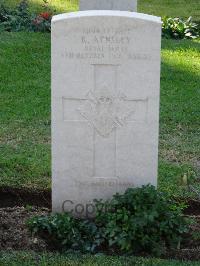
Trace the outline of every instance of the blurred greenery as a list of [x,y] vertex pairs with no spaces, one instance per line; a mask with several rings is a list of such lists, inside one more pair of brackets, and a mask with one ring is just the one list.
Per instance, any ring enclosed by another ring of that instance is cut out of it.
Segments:
[[[178,17],[187,18],[191,15],[195,21],[200,21],[200,4],[199,0],[147,0],[138,0],[138,12],[150,14],[160,16]],[[47,2],[49,7],[56,13],[74,11],[78,9],[78,0],[29,0],[30,6],[32,11],[36,12],[40,12],[44,7],[44,3]],[[21,0],[2,0],[0,1],[8,6],[15,7]]]

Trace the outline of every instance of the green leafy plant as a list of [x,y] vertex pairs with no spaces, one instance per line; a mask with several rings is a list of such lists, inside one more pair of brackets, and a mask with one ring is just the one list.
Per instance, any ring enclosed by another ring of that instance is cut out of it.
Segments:
[[186,38],[191,39],[193,39],[199,37],[198,32],[198,26],[197,24],[192,22],[192,17],[190,17],[185,21],[179,18],[174,18],[164,17],[163,20],[162,29],[162,33],[163,37],[167,38],[182,39]]
[[25,30],[27,29],[27,25],[30,25],[31,20],[28,8],[28,4],[26,0],[24,0],[20,2],[20,4],[13,10],[7,9],[5,6],[1,5],[0,8],[0,28],[6,31],[20,31]]
[[44,32],[50,32],[51,30],[51,20],[52,16],[50,12],[43,12],[33,18],[31,22],[31,28],[33,31]]
[[51,22],[52,14],[49,12],[43,12],[38,15],[32,14],[29,11],[28,4],[27,0],[22,0],[19,4],[15,9],[11,10],[7,8],[3,5],[0,6],[0,29],[6,31],[35,31],[46,32],[50,32],[51,28]]
[[95,252],[99,250],[103,247],[107,247],[107,250],[117,250],[118,252],[136,254],[142,252],[157,255],[164,253],[167,248],[175,247],[179,247],[182,239],[182,235],[188,231],[188,225],[186,220],[181,213],[185,205],[178,205],[166,195],[156,190],[155,187],[148,185],[141,188],[130,188],[123,195],[117,194],[109,201],[96,201],[96,216],[94,220],[82,220],[74,218],[68,214],[57,214],[46,217],[34,217],[28,223],[30,229],[33,234],[38,233],[52,242],[56,243],[57,247],[64,249],[77,249],[83,251]]
[[33,235],[37,234],[44,238],[51,247],[54,242],[54,248],[65,250],[70,250],[68,249],[76,250],[80,250],[83,252],[93,252],[99,247],[102,242],[100,237],[99,230],[94,222],[86,220],[81,220],[74,218],[70,215],[66,213],[61,214],[53,214],[46,216],[34,217],[27,222],[29,228]]
[[108,211],[104,213],[100,211],[97,213],[96,220],[104,229],[104,237],[108,240],[110,248],[115,246],[124,252],[137,253],[143,251],[154,254],[160,254],[164,252],[166,248],[177,247],[182,239],[182,234],[187,232],[187,224],[185,219],[182,215],[183,206],[179,206],[165,194],[158,191],[151,185],[140,188],[129,189],[122,195],[116,194],[110,202],[104,203],[100,202],[99,205],[106,204]]

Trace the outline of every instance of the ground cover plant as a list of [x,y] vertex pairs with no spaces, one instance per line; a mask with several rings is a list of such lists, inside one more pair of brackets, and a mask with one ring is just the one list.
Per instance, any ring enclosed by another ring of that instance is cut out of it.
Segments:
[[141,188],[128,188],[124,194],[115,194],[112,199],[108,201],[96,201],[96,217],[93,219],[89,218],[81,220],[73,217],[70,213],[54,214],[47,216],[38,216],[34,217],[28,221],[28,225],[32,233],[43,237],[51,247],[53,244],[55,249],[66,251],[69,250],[78,250],[82,252],[92,252],[96,253],[102,251],[123,254],[139,254],[143,253],[156,255],[160,255],[166,253],[167,249],[172,248],[176,249],[182,245],[183,234],[189,232],[189,222],[183,215],[183,210],[185,206],[182,204],[178,204],[169,197],[166,193],[162,193],[156,190],[153,186],[148,185]]

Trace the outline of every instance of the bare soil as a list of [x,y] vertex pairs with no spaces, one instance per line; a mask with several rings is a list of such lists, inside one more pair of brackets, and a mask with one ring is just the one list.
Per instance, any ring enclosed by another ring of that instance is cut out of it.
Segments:
[[8,207],[21,206],[25,206],[27,205],[41,207],[51,208],[51,191],[49,190],[45,190],[22,188],[2,187],[0,187],[0,208]]
[[0,208],[0,250],[28,250],[43,251],[47,249],[47,245],[46,245],[45,241],[39,238],[35,238],[31,236],[26,225],[26,221],[33,216],[38,215],[45,215],[49,213],[49,209],[43,208],[31,208],[31,210],[27,209],[24,207],[9,207],[5,208]]

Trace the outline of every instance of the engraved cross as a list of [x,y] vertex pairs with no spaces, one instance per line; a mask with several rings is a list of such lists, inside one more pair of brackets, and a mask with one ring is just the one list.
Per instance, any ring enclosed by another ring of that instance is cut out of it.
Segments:
[[[108,177],[117,177],[117,128],[127,125],[125,124],[139,120],[146,121],[147,110],[148,106],[148,99],[129,99],[122,92],[117,89],[117,85],[118,66],[114,65],[94,65],[94,88],[88,92],[85,98],[64,98],[64,106],[69,106],[72,101],[76,101],[79,105],[76,111],[84,120],[77,119],[74,117],[73,121],[80,122],[80,121],[90,123],[93,128],[93,176],[105,178]],[[69,119],[65,119],[67,123]],[[70,121],[72,121],[71,117]]]

